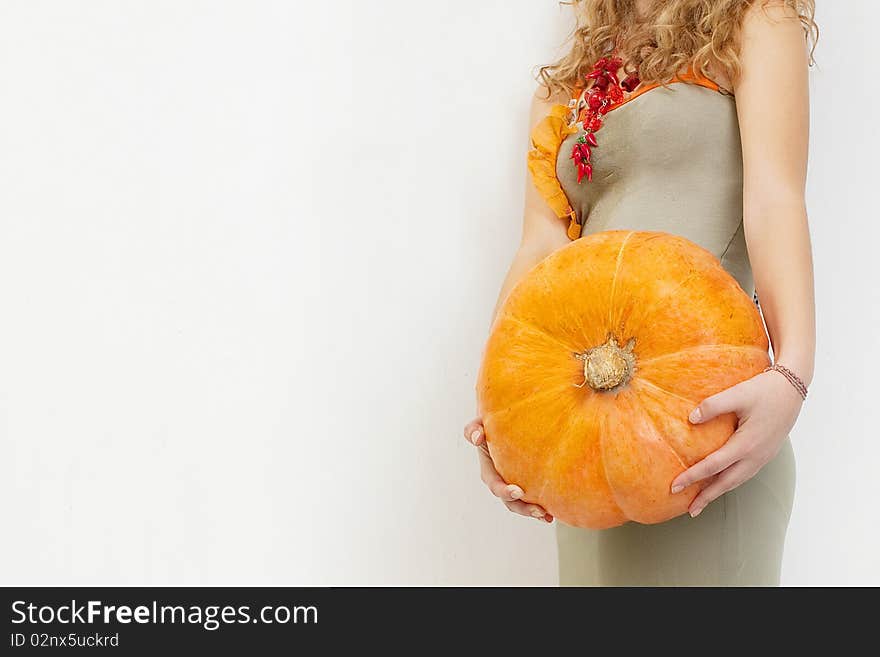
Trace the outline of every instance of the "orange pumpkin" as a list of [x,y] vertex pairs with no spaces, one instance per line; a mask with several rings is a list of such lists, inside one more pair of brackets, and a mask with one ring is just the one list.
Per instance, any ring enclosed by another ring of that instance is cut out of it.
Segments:
[[684,238],[662,232],[616,231],[600,232],[570,243],[538,264],[514,287],[497,315],[485,349],[476,389],[490,453],[502,478],[523,488],[525,501],[539,504],[566,525],[604,529],[630,521],[655,524],[684,513],[698,492],[698,483],[673,496],[669,490],[674,477],[724,444],[735,430],[736,416],[730,412],[699,425],[689,424],[688,414],[702,399],[755,375],[769,365],[768,342],[761,317],[751,299],[713,254]]

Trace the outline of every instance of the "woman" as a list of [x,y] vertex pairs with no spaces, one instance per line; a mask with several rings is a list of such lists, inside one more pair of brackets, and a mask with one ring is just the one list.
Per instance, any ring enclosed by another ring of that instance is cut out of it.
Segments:
[[[612,529],[588,530],[557,524],[560,582],[565,585],[778,585],[784,540],[793,501],[795,470],[790,437],[813,373],[815,335],[811,250],[804,198],[808,135],[808,43],[815,34],[813,0],[576,0],[572,4],[579,20],[570,52],[555,64],[541,68],[541,88],[532,101],[528,184],[521,244],[502,287],[496,311],[509,291],[532,266],[574,238],[608,229],[659,230],[681,235],[712,251],[748,294],[757,291],[778,369],[766,371],[701,401],[687,418],[695,424],[732,411],[739,419],[737,431],[722,448],[690,467],[672,482],[672,494],[696,482],[703,488],[686,514],[657,525],[626,524]],[[482,480],[510,511],[551,524],[554,519],[541,507],[522,500],[523,490],[499,476],[486,448],[483,427],[478,417],[465,427],[465,437],[478,448]]]

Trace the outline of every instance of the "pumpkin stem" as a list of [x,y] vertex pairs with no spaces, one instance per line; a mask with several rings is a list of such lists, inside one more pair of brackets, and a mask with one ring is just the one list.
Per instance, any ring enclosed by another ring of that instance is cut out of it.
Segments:
[[619,346],[615,336],[610,334],[605,344],[590,349],[582,354],[575,354],[576,358],[584,361],[584,382],[574,387],[582,387],[587,384],[596,391],[607,391],[626,384],[632,376],[635,364],[635,357],[633,353],[635,339],[631,338],[623,348]]

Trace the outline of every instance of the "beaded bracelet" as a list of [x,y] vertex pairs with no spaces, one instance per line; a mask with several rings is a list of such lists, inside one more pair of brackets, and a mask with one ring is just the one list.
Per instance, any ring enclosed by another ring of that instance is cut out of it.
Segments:
[[807,387],[799,377],[786,367],[778,363],[775,363],[763,370],[765,372],[773,370],[778,372],[784,376],[796,389],[803,399],[805,400],[807,395]]

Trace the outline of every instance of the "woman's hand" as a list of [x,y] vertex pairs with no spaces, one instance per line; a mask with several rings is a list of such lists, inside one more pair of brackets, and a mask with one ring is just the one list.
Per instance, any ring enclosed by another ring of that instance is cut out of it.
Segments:
[[550,524],[554,518],[538,505],[526,503],[520,499],[524,494],[523,490],[517,485],[507,484],[497,472],[486,445],[485,434],[481,419],[477,418],[467,424],[464,429],[464,436],[467,441],[477,447],[482,481],[495,496],[499,498],[510,511],[525,516],[531,517]]
[[690,414],[689,419],[694,424],[705,422],[721,414],[735,412],[739,420],[737,429],[725,445],[685,471],[673,481],[671,491],[674,495],[695,482],[711,479],[690,505],[689,514],[695,518],[710,502],[747,481],[777,454],[798,417],[803,401],[796,389],[779,372],[767,371],[703,400]]

